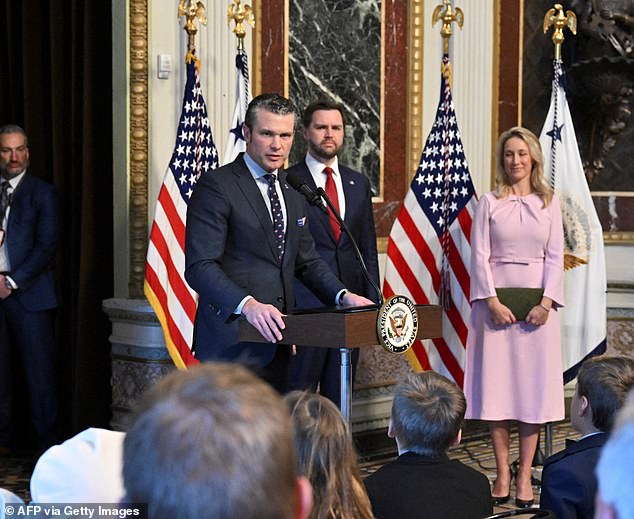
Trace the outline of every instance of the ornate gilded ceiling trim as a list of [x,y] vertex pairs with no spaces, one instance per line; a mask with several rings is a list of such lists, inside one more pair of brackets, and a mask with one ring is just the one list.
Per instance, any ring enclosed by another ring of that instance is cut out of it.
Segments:
[[129,129],[129,214],[130,218],[129,229],[130,249],[129,298],[142,298],[146,256],[148,241],[147,221],[148,205],[148,0],[129,0],[130,17],[129,22]]

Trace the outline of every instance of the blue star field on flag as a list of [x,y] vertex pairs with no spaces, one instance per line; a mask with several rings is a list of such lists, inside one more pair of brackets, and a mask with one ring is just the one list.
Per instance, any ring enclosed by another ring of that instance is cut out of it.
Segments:
[[423,150],[420,163],[411,185],[412,191],[439,237],[448,228],[475,193],[464,152],[455,114],[450,88],[443,74],[441,81],[441,97],[433,126]]
[[170,163],[170,167],[183,198],[187,203],[192,193],[199,175],[217,168],[219,164],[218,155],[211,131],[210,124],[205,103],[203,98],[195,62],[193,61],[187,65],[187,78],[182,110],[178,128],[175,148]]

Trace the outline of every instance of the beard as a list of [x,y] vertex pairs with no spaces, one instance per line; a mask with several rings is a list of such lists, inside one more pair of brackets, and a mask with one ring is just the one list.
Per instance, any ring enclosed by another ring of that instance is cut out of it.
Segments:
[[28,167],[30,163],[29,159],[26,159],[23,164],[23,166],[10,172],[6,165],[0,165],[0,176],[5,179],[9,180],[19,175],[25,171]]
[[[309,147],[311,154],[317,158],[324,160],[330,160],[337,156],[343,147],[343,146],[337,147],[334,141],[322,141],[322,143],[316,144],[312,142],[309,142]],[[329,149],[324,148],[322,144],[326,142],[332,142],[335,146],[335,148]]]

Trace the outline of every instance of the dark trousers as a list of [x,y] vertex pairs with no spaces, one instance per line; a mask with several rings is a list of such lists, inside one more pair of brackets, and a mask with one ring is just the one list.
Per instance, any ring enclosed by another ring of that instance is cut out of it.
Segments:
[[16,355],[23,368],[30,407],[32,423],[37,436],[38,448],[42,449],[54,444],[58,412],[57,405],[57,390],[55,378],[54,331],[54,310],[30,311],[23,306],[14,294],[0,301],[0,445],[7,445],[11,435],[12,393],[12,380],[10,369],[12,362],[12,355]]
[[266,366],[253,369],[258,375],[272,386],[282,395],[288,392],[290,387],[290,345],[281,344],[277,346],[275,355],[271,362]]
[[[326,348],[297,346],[297,354],[291,359],[291,376],[290,385],[291,389],[306,390],[315,392],[319,390],[319,393],[333,401],[339,408],[340,404],[340,352],[338,348]],[[354,380],[359,357],[359,349],[353,349],[351,357],[352,371],[352,380]]]

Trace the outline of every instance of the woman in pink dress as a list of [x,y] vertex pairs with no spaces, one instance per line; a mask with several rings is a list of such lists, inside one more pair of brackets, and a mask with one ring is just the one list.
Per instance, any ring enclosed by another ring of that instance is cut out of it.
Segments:
[[[497,476],[492,491],[495,505],[509,501],[511,481],[509,450],[510,420],[518,421],[519,432],[519,468],[516,477],[516,503],[520,508],[533,505],[533,492],[531,484],[532,463],[542,423],[564,419],[563,374],[560,347],[560,331],[557,309],[563,305],[563,228],[559,202],[543,178],[543,157],[538,138],[526,128],[514,127],[500,135],[496,153],[497,189],[483,196],[476,209],[471,232],[471,325],[469,331],[464,389],[468,404],[466,418],[488,420],[496,460]],[[528,313],[524,321],[520,321],[497,297],[495,288],[543,288],[543,297]]]

